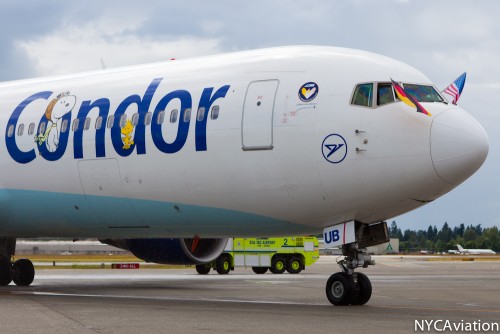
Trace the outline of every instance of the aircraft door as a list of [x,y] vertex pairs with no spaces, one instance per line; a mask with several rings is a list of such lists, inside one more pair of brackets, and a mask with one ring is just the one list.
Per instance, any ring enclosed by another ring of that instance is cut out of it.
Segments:
[[242,121],[242,150],[268,150],[273,149],[273,114],[276,94],[279,83],[279,80],[263,80],[261,81],[253,81],[248,86],[245,98]]

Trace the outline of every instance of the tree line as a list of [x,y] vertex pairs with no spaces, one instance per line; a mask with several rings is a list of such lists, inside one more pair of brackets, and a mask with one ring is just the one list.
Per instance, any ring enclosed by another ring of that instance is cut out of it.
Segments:
[[463,223],[451,229],[446,221],[440,229],[431,225],[425,230],[418,230],[418,231],[406,229],[403,233],[394,220],[389,227],[389,237],[400,239],[400,252],[409,252],[426,250],[432,252],[446,252],[449,250],[457,250],[456,244],[460,244],[463,248],[482,249],[491,249],[496,252],[500,252],[500,235],[499,230],[496,226],[488,228],[482,228],[481,224],[465,226]]

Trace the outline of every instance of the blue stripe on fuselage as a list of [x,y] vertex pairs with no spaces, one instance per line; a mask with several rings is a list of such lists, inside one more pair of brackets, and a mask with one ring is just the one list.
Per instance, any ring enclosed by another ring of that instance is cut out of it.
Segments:
[[196,234],[202,237],[240,237],[251,236],[255,237],[310,234],[317,232],[314,228],[291,223],[281,220],[245,212],[209,207],[149,200],[96,196],[27,190],[0,189],[0,237],[61,237],[138,238],[165,237],[191,237]]

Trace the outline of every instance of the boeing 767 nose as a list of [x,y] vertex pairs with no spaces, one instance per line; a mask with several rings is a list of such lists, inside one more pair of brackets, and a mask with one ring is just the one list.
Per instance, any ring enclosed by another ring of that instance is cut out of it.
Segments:
[[435,117],[431,129],[430,143],[432,160],[437,174],[444,182],[454,185],[462,182],[474,173],[483,163],[487,156],[489,147],[487,135],[482,127],[475,118],[461,108],[453,108],[443,112]]

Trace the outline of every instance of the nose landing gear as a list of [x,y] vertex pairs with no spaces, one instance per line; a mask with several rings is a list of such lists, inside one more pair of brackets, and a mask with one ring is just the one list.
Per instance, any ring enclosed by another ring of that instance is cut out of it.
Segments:
[[363,305],[370,299],[372,292],[371,282],[365,274],[354,272],[354,269],[360,267],[367,267],[375,264],[370,255],[366,254],[366,250],[359,250],[356,243],[343,245],[342,250],[345,258],[337,263],[343,271],[331,275],[326,284],[326,294],[328,299],[332,304],[337,306],[354,305]]
[[375,261],[366,253],[366,247],[389,241],[387,230],[387,226],[385,222],[370,225],[366,225],[356,221],[355,228],[355,238],[356,242],[342,245],[342,254],[344,258],[337,262],[342,271],[332,274],[326,283],[326,295],[331,304],[338,306],[353,305],[363,305],[367,303],[371,297],[372,293],[372,286],[370,281],[366,275],[362,273],[353,271],[357,268],[361,267],[366,268],[370,265],[374,265]]

